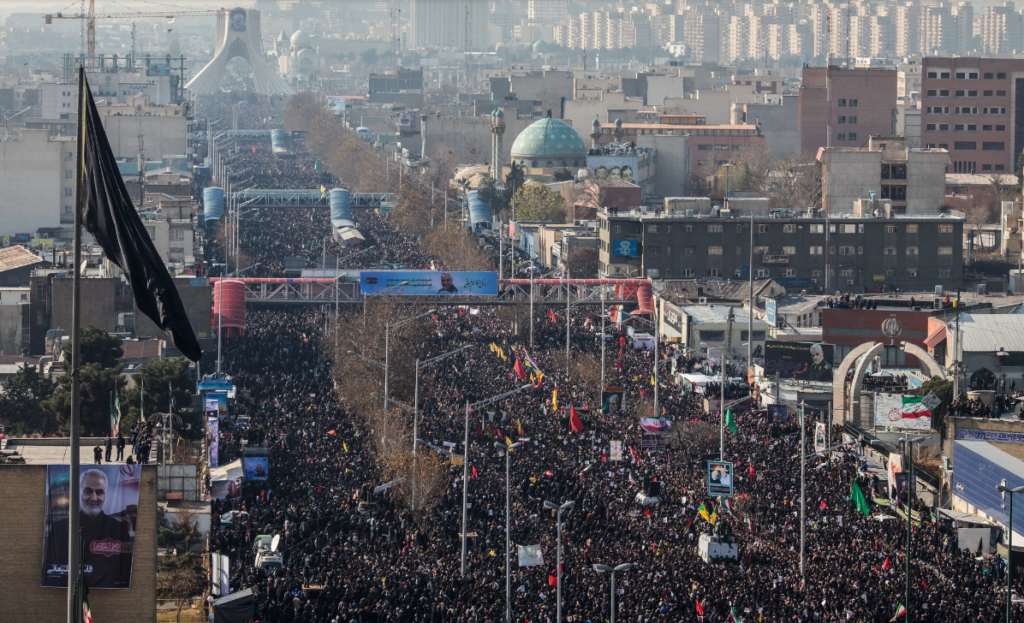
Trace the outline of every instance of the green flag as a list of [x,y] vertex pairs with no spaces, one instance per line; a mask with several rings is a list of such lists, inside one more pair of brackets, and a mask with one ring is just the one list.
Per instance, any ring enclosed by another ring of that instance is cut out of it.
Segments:
[[736,426],[733,414],[731,408],[726,410],[726,426],[730,429],[733,434],[738,434],[738,430]]
[[870,516],[871,514],[869,506],[863,493],[857,483],[853,480],[851,488],[851,499],[857,505],[857,510],[866,516]]
[[144,408],[144,379],[142,379],[140,383],[140,420],[145,421]]
[[119,423],[121,418],[119,394],[116,384],[113,399],[110,408],[110,422],[111,436],[114,437],[118,436],[119,432]]
[[319,175],[321,174],[321,169],[320,164],[318,158],[315,162],[314,167],[315,172]]

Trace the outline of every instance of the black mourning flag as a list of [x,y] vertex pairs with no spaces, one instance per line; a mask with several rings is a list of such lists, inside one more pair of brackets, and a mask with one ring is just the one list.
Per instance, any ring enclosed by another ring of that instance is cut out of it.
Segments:
[[138,309],[164,330],[170,332],[175,346],[192,361],[200,361],[202,351],[176,288],[170,275],[140,219],[121,177],[92,96],[86,83],[85,88],[85,114],[79,118],[85,124],[83,151],[84,155],[83,208],[84,225],[102,247],[106,256],[123,270],[132,289]]

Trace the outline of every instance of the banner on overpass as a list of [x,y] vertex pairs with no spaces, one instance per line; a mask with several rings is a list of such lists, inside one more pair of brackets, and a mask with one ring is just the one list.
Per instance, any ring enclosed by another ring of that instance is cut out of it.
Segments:
[[424,271],[360,271],[360,287],[363,294],[393,294],[407,296],[455,296],[460,295],[483,296],[496,296],[498,292],[498,278],[496,272]]

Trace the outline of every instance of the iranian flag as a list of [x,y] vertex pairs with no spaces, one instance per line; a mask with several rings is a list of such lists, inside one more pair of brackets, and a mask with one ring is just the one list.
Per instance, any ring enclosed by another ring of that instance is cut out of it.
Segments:
[[902,396],[902,403],[899,411],[890,414],[890,420],[894,421],[907,420],[915,420],[922,417],[931,417],[932,412],[926,405],[922,403],[923,397],[915,396]]
[[666,418],[641,418],[641,424],[644,429],[650,432],[658,432],[664,428],[669,428],[671,425],[671,421]]
[[894,618],[890,619],[890,623],[895,621],[901,617],[906,616],[906,609],[903,604],[899,604],[896,611]]

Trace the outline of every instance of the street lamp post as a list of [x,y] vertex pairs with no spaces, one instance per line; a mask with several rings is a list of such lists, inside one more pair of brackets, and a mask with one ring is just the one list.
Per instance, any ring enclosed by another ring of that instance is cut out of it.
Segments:
[[415,364],[415,382],[413,410],[414,417],[413,452],[412,488],[411,505],[412,510],[415,511],[416,507],[417,473],[417,448],[418,430],[419,376],[420,369],[446,359],[472,347],[472,345],[467,345],[458,349],[433,357],[422,362],[417,358]]
[[518,388],[472,404],[466,399],[465,424],[464,434],[463,479],[462,522],[461,563],[461,576],[464,577],[466,573],[467,553],[467,519],[468,485],[469,437],[469,416],[471,409],[487,406],[528,389],[532,388],[532,384],[527,384]]
[[495,446],[499,451],[504,453],[506,458],[506,523],[505,527],[506,531],[506,553],[505,557],[506,569],[506,623],[512,623],[511,608],[510,558],[511,554],[510,545],[510,459],[511,451],[523,444],[518,442],[510,445],[503,444],[499,442],[495,442]]
[[1012,525],[1013,517],[1013,494],[1024,492],[1024,486],[1019,486],[1015,488],[1008,488],[1003,483],[996,487],[997,491],[1004,494],[1009,493],[1009,519],[1008,523],[1007,566],[1006,603],[1006,622],[1011,623],[1012,587],[1011,589],[1012,575],[1012,541],[1013,529]]
[[607,565],[595,564],[594,567],[595,571],[602,572],[610,572],[611,576],[611,602],[610,623],[615,623],[616,610],[615,605],[615,573],[628,571],[633,567],[633,563],[626,563],[613,567]]
[[907,436],[899,439],[906,444],[906,461],[908,466],[907,495],[907,509],[906,507],[907,520],[906,561],[906,582],[905,595],[906,623],[910,623],[912,619],[912,614],[910,598],[911,577],[910,562],[911,553],[912,517],[912,491],[914,484],[914,471],[912,447],[915,442],[921,442],[926,440],[924,436],[911,438]]
[[[384,373],[384,407],[385,429],[387,425],[387,399],[389,395],[389,336],[391,328],[398,328],[414,321],[432,314],[437,310],[431,309],[427,311],[417,315],[386,326],[385,333],[385,350]],[[409,284],[406,280],[403,284]]]
[[544,507],[557,511],[557,563],[556,572],[557,596],[556,623],[561,623],[562,619],[562,541],[561,537],[562,529],[562,513],[574,507],[576,501],[567,501],[560,505],[554,502],[548,501],[544,501]]

